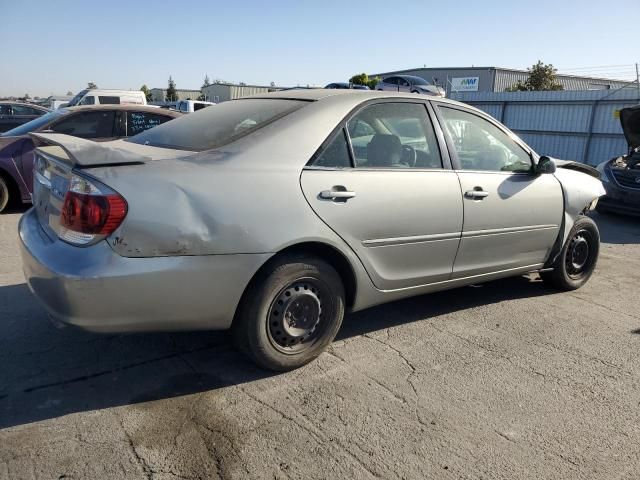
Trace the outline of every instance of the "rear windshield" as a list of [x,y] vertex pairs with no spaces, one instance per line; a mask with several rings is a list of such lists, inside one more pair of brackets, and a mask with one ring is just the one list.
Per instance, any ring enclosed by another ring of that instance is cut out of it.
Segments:
[[41,116],[29,122],[23,124],[13,129],[0,134],[0,136],[16,136],[25,135],[29,133],[40,129],[44,126],[48,124],[53,120],[66,114],[69,111],[65,109],[58,109]]
[[232,142],[304,106],[307,102],[294,100],[278,99],[241,99],[218,104],[159,126],[125,140],[134,143],[159,147],[184,150],[197,151],[209,150]]

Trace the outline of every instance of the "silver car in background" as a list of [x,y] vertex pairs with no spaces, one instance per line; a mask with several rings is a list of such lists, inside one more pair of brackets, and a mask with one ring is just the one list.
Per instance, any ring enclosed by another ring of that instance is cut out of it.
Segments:
[[595,223],[586,215],[604,191],[594,169],[566,161],[558,170],[553,159],[541,157],[496,120],[475,108],[445,99],[408,94],[317,89],[280,92],[221,103],[124,140],[99,143],[59,134],[32,134],[39,143],[35,171],[34,207],[22,217],[19,228],[25,276],[31,289],[55,319],[91,330],[110,332],[231,328],[239,347],[263,367],[280,371],[299,367],[319,355],[337,335],[344,313],[403,298],[529,272],[539,272],[546,283],[565,290],[578,288],[590,278],[598,258],[599,236]]
[[446,92],[444,88],[432,84],[423,78],[421,77],[409,75],[395,75],[384,78],[376,84],[376,90],[387,91],[401,92],[430,95],[444,97],[446,96]]

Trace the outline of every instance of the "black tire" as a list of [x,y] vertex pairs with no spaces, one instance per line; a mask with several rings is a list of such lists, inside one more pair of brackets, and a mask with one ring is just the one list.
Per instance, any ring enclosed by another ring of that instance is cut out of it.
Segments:
[[323,260],[314,257],[299,255],[283,255],[266,266],[254,279],[243,296],[232,329],[238,347],[261,367],[276,371],[287,371],[303,366],[321,354],[333,340],[341,325],[344,314],[345,296],[342,280],[334,268]]
[[11,194],[10,196],[11,191],[9,185],[4,178],[0,174],[0,213],[4,211],[9,204],[9,202],[11,199]]
[[568,291],[578,289],[588,281],[596,267],[599,252],[600,240],[599,231],[594,221],[590,217],[582,216],[574,223],[566,242],[553,265],[553,270],[540,273],[542,280],[547,284],[555,288]]

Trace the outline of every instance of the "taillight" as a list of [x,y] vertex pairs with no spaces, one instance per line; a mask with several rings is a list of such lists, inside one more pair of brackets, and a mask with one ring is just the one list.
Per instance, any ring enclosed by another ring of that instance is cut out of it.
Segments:
[[113,233],[120,225],[126,216],[127,212],[127,204],[124,198],[114,191],[103,186],[99,186],[84,178],[73,174],[69,189],[66,194],[61,212],[61,221],[60,238],[68,242],[80,245],[86,245],[99,240]]

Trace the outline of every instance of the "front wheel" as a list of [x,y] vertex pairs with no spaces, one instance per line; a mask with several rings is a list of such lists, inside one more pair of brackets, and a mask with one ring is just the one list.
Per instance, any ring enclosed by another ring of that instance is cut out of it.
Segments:
[[341,278],[333,267],[321,259],[299,255],[284,255],[270,264],[254,279],[244,295],[232,328],[238,347],[262,367],[277,371],[284,371],[297,368],[313,360],[327,348],[339,330],[344,314],[345,295]]
[[581,216],[574,224],[563,248],[554,263],[552,271],[542,272],[540,275],[544,282],[560,290],[574,290],[579,288],[589,280],[595,268],[599,254],[600,238],[599,231],[596,224],[590,217]]

